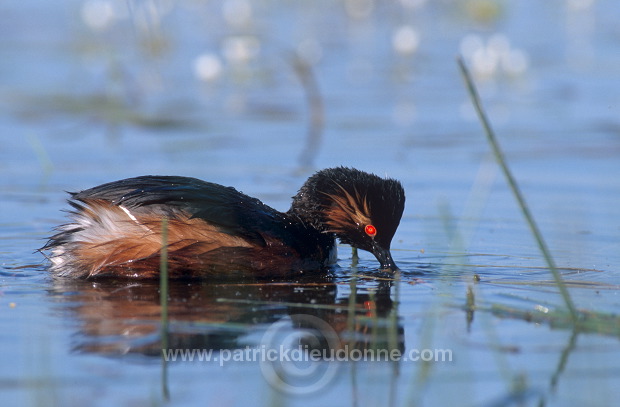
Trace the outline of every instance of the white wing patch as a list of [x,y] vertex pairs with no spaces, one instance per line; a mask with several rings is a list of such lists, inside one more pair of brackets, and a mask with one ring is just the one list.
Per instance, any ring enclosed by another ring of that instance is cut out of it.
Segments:
[[138,222],[135,216],[125,207],[121,205],[118,207],[123,210],[128,216],[130,219],[137,223],[139,223]]
[[145,225],[139,222],[135,216],[125,207],[119,204],[119,208],[123,210],[132,221],[146,231],[152,233],[153,231]]

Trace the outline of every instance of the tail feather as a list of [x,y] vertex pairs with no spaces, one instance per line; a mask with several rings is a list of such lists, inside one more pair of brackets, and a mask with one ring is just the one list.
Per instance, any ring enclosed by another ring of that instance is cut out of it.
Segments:
[[[119,269],[124,269],[123,274],[157,275],[159,256],[162,245],[161,223],[162,219],[155,216],[135,215],[126,208],[106,201],[96,200],[70,201],[75,210],[70,212],[70,222],[57,228],[57,233],[53,235],[41,250],[50,251],[51,270],[55,275],[82,278],[101,275],[113,274],[118,275]],[[252,247],[250,243],[241,238],[227,234],[200,219],[179,213],[168,221],[168,250],[172,265],[191,264],[200,264],[199,257],[222,246],[235,247]]]

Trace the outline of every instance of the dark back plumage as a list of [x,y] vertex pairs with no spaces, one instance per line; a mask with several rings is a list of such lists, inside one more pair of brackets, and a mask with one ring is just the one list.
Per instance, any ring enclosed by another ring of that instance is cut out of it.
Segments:
[[265,244],[261,235],[265,230],[269,230],[273,223],[283,221],[283,214],[256,199],[240,192],[235,189],[189,177],[173,176],[141,176],[104,184],[72,195],[72,201],[86,202],[92,200],[102,200],[127,209],[136,214],[147,214],[151,216],[174,218],[180,213],[188,214],[192,218],[197,218],[214,225],[224,232],[233,235],[239,235],[256,243]]

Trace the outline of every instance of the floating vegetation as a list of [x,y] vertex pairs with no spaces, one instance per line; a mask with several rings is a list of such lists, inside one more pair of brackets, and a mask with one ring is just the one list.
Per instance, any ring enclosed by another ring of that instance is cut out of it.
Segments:
[[545,306],[539,305],[535,305],[530,309],[523,309],[495,303],[486,307],[477,306],[475,310],[490,312],[497,317],[518,319],[529,322],[546,324],[552,328],[557,329],[573,330],[579,333],[592,333],[620,338],[620,315],[588,310],[578,310],[576,315],[577,321],[575,322],[573,315],[565,310],[561,309],[555,309]]
[[16,97],[18,113],[25,119],[36,120],[47,118],[56,118],[60,116],[68,116],[98,122],[102,124],[115,126],[128,125],[156,130],[197,129],[205,127],[204,123],[187,117],[188,107],[181,104],[162,107],[152,111],[142,109],[134,103],[123,98],[102,93],[82,94],[62,94]]

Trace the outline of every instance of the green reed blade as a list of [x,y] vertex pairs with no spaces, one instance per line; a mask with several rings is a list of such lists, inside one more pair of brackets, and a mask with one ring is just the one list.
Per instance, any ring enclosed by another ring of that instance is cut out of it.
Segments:
[[168,347],[168,328],[169,324],[168,311],[168,295],[169,293],[168,282],[168,220],[165,216],[162,220],[162,227],[161,231],[162,235],[162,245],[160,255],[160,296],[161,318],[161,338],[162,360],[162,380],[161,384],[163,397],[167,402],[170,398],[169,388],[168,386],[167,363],[164,354]]
[[504,155],[500,147],[494,132],[484,110],[476,88],[471,76],[463,59],[460,56],[457,60],[462,75],[467,87],[468,92],[482,125],[494,155],[525,218],[538,246],[541,251],[557,285],[561,295],[569,311],[574,324],[578,323],[578,314],[573,302],[548,248],[538,227],[535,222],[515,179],[509,169]]

